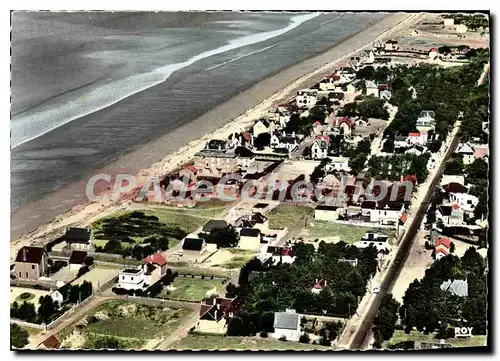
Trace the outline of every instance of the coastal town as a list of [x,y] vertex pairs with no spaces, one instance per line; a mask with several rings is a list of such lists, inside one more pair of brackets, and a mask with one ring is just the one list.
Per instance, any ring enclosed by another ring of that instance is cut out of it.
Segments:
[[58,350],[120,349],[125,350],[254,350],[431,349],[487,346],[487,327],[489,131],[489,20],[485,14],[419,14],[395,34],[378,39],[324,73],[319,81],[302,85],[244,126],[205,136],[202,148],[166,174],[145,173],[133,187],[122,183],[95,184],[99,200],[87,206],[99,211],[81,216],[74,210],[70,216],[11,245],[10,293],[11,345],[17,349]]

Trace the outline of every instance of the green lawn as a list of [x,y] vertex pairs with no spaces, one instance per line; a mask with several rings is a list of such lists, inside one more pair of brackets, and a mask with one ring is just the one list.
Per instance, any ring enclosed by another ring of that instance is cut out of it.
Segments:
[[172,262],[168,263],[173,267],[175,267],[175,271],[181,274],[195,275],[206,276],[210,277],[213,276],[221,278],[230,278],[230,273],[226,271],[214,269],[206,268],[202,268],[184,267],[185,263],[181,262],[176,263]]
[[[421,332],[414,330],[412,330],[410,334],[406,334],[403,330],[396,330],[393,336],[390,340],[383,342],[383,349],[390,345],[405,341],[415,341],[415,346],[418,347],[418,343],[423,342],[439,342],[439,340],[435,338],[435,333],[431,333],[427,335]],[[454,338],[446,339],[445,342],[451,344],[455,347],[459,347],[484,346],[486,342],[487,336],[473,336],[469,338]]]
[[195,278],[191,278],[177,277],[171,285],[176,289],[171,291],[167,294],[167,290],[163,288],[161,295],[164,298],[175,299],[179,299],[191,301],[201,301],[205,296],[207,291],[212,290],[215,286],[218,290],[222,285],[220,280],[216,280]]
[[286,205],[282,204],[277,207],[271,210],[267,215],[269,222],[269,227],[273,229],[279,229],[296,227],[300,225],[305,227],[308,219],[312,218],[314,210],[312,208],[293,205]]
[[118,301],[108,301],[97,308],[92,314],[98,317],[80,331],[85,335],[86,340],[84,348],[95,348],[102,343],[102,340],[111,337],[116,339],[119,343],[121,348],[138,348],[151,339],[156,338],[160,339],[169,335],[185,322],[186,317],[192,314],[192,310],[186,309],[176,309],[168,307],[155,307],[132,302]]
[[263,339],[261,338],[239,337],[230,337],[219,335],[202,335],[190,334],[183,338],[172,346],[172,349],[184,350],[188,349],[199,350],[220,350],[224,349],[239,350],[332,350],[332,348],[318,345],[298,343],[299,342],[281,341],[270,338]]
[[[360,240],[361,237],[367,232],[374,231],[375,228],[351,225],[347,225],[338,223],[314,220],[309,223],[309,239],[321,239],[323,238],[339,236],[341,241],[351,244]],[[391,241],[395,233],[395,231],[391,229],[380,229],[378,232],[388,235]]]

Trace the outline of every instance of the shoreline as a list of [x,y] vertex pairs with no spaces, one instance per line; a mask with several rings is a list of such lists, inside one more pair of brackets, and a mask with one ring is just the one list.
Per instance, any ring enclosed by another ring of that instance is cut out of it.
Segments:
[[[377,39],[386,37],[406,27],[419,17],[419,14],[404,13],[388,14],[388,16],[355,34],[323,53],[286,69],[254,85],[188,123],[122,156],[96,173],[106,173],[110,174],[123,173],[125,169],[133,169],[133,173],[137,173],[139,181],[151,175],[163,175],[190,160],[196,152],[202,149],[208,139],[227,136],[231,133],[252,125],[254,120],[266,113],[269,108],[293,96],[294,92],[299,88],[312,85],[321,79],[329,70],[333,70],[340,62],[361,51]],[[79,213],[81,223],[90,216],[96,217],[107,209],[110,203],[89,203],[85,198],[85,184],[91,174],[79,182],[69,184],[37,201],[17,210],[11,214],[11,239],[20,238],[13,244],[31,242],[47,233],[63,227],[62,221],[72,217],[77,223]],[[150,165],[147,169],[140,165]]]

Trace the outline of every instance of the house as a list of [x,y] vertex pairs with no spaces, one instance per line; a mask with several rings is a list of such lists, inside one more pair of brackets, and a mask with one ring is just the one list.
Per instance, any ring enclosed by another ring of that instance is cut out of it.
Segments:
[[448,227],[455,226],[463,225],[464,221],[464,213],[461,208],[457,203],[452,205],[441,205],[437,208],[436,213],[436,220],[441,220],[443,223],[443,225]]
[[256,250],[260,249],[261,235],[261,230],[254,228],[242,228],[240,232],[240,239],[238,244],[238,248],[246,250]]
[[41,343],[38,346],[39,349],[59,349],[61,345],[61,343],[58,338],[54,335],[52,335],[46,339]]
[[475,196],[470,194],[464,193],[450,193],[449,192],[450,202],[458,204],[464,212],[471,214],[479,203],[479,199]]
[[467,297],[468,295],[468,284],[467,279],[463,280],[453,280],[453,282],[450,278],[449,280],[445,281],[440,285],[440,289],[445,292],[448,292],[456,296],[463,297]]
[[160,253],[156,253],[153,255],[151,255],[145,258],[145,262],[152,265],[156,268],[153,272],[154,274],[152,278],[152,282],[151,284],[165,276],[167,272],[167,260],[165,256],[164,256]]
[[338,219],[339,218],[338,207],[332,206],[322,205],[318,205],[315,209],[314,218],[315,220],[328,221],[333,221]]
[[137,269],[130,268],[122,270],[119,274],[118,279],[118,283],[117,287],[129,290],[134,290],[141,289],[145,288],[145,282],[146,276],[143,268],[135,268]]
[[427,135],[426,133],[416,132],[410,132],[408,135],[407,139],[407,143],[411,145],[419,145],[424,146],[427,142]]
[[333,74],[325,76],[319,83],[318,82],[319,89],[323,91],[328,91],[333,90],[337,87],[336,86],[341,79],[341,76],[337,74]]
[[206,251],[206,247],[207,247],[206,243],[203,239],[199,238],[188,238],[188,237],[183,240],[182,251],[182,256],[196,258],[200,256]]
[[487,144],[483,144],[485,145],[475,145],[474,148],[474,155],[473,153],[474,160],[478,159],[482,159],[488,162],[489,152],[489,148]]
[[428,152],[428,148],[419,144],[415,144],[412,146],[403,153],[408,154],[413,154],[418,156],[424,153]]
[[385,225],[396,225],[398,221],[404,212],[404,204],[400,202],[388,202],[384,203],[364,200],[361,205],[362,215],[369,216],[369,221]]
[[294,131],[291,135],[287,135],[283,132],[282,135],[271,134],[270,144],[271,149],[287,149],[289,153],[293,152],[299,145],[298,139],[295,134],[295,132]]
[[[287,264],[293,264],[296,258],[294,248],[290,247],[279,247],[274,250],[271,256],[272,261],[273,265],[277,265],[278,263]],[[272,247],[268,247],[268,251],[269,253],[269,249]]]
[[356,267],[358,264],[358,259],[344,259],[342,258],[337,261],[340,263],[345,263],[351,265],[352,267]]
[[184,178],[188,180],[188,182],[191,182],[196,181],[198,170],[194,165],[188,165],[179,172],[179,178]]
[[359,242],[355,242],[354,245],[358,248],[366,248],[372,246],[376,248],[378,252],[387,252],[391,249],[388,240],[388,236],[383,234],[370,232],[366,232]]
[[299,341],[301,333],[300,328],[300,315],[294,312],[274,312],[274,329],[273,338],[278,339],[285,337],[289,341]]
[[306,108],[308,109],[313,108],[317,101],[318,91],[314,89],[304,89],[297,91],[296,102],[297,107],[300,108]]
[[366,96],[368,96],[372,95],[378,98],[379,96],[379,91],[378,87],[374,82],[366,80],[365,82]]
[[88,252],[84,251],[73,250],[70,257],[69,262],[69,269],[72,271],[78,271],[81,267],[85,266],[85,262],[87,257],[87,253]]
[[254,125],[252,129],[252,131],[254,138],[258,137],[261,134],[267,133],[271,134],[272,133],[276,130],[275,127],[274,122],[269,121],[268,119],[262,118],[261,117]]
[[454,24],[454,19],[452,18],[444,18],[443,21],[443,25],[446,26],[453,26]]
[[201,305],[199,316],[200,315],[199,319],[196,325],[196,331],[199,332],[204,333],[225,334],[227,330],[227,321],[234,316],[233,315],[238,306],[238,303],[235,298],[214,297],[210,303],[204,304]]
[[457,183],[461,185],[465,185],[465,177],[462,175],[443,175],[443,176],[440,183],[441,187],[443,187],[451,183]]
[[229,226],[229,224],[224,220],[210,220],[203,226],[202,231],[202,232],[206,233],[210,233],[212,230],[219,229],[223,229]]
[[327,158],[328,155],[329,143],[330,140],[328,136],[316,136],[316,137],[311,147],[311,156],[314,160],[318,160],[322,159]]
[[362,63],[371,65],[372,64],[375,62],[375,55],[373,51],[371,50],[367,50],[363,52]]
[[261,232],[265,232],[269,230],[269,225],[268,218],[261,213],[257,212],[251,215],[249,220],[251,223],[253,228],[259,229]]
[[194,159],[194,167],[198,170],[197,177],[208,177],[221,178],[224,174],[233,173],[239,168],[238,164],[237,155],[233,152],[220,149],[220,150],[205,149],[195,154]]
[[346,117],[337,117],[332,113],[325,121],[325,123],[330,125],[332,129],[333,130],[338,129],[339,133],[347,136],[351,136],[351,131],[353,126],[353,122],[350,118]]
[[58,302],[59,305],[61,305],[69,299],[69,297],[71,285],[72,284],[68,283],[60,287],[54,291],[50,294],[51,297],[54,302]]
[[66,243],[68,247],[74,249],[87,251],[92,249],[93,247],[92,234],[92,230],[89,228],[79,228],[74,227],[70,228],[67,228],[65,235],[62,238]]
[[398,42],[394,40],[389,40],[385,42],[384,46],[384,50],[387,51],[393,51],[398,50]]
[[321,279],[321,280],[316,279],[315,283],[312,287],[311,289],[311,293],[318,295],[327,285],[327,281],[325,279]]
[[329,169],[329,171],[333,171],[350,172],[351,169],[349,165],[350,158],[346,157],[338,156],[340,157],[330,157],[330,162],[327,166],[327,169]]
[[474,149],[467,143],[460,143],[457,148],[457,149],[454,154],[458,154],[462,156],[462,160],[464,165],[466,165],[471,164],[474,160]]
[[388,101],[392,98],[392,92],[389,90],[384,90],[380,91],[380,98],[385,100]]
[[48,268],[48,257],[43,247],[39,247],[25,246],[18,251],[14,265],[14,273],[16,277],[23,279],[27,279],[36,280],[40,277],[44,276]]
[[428,54],[429,58],[433,60],[437,57],[439,53],[437,48],[431,48]]

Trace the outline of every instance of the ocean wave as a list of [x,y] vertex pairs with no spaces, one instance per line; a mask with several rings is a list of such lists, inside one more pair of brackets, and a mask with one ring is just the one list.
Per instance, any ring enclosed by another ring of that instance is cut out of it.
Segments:
[[[58,99],[75,98],[56,105],[47,105],[19,114],[12,118],[11,125],[11,145],[12,149],[39,137],[51,131],[72,121],[110,106],[128,97],[165,81],[176,71],[208,57],[246,46],[262,42],[281,35],[296,28],[304,22],[321,14],[319,13],[309,13],[292,17],[289,26],[276,30],[254,34],[231,40],[225,45],[215,49],[203,52],[183,62],[162,66],[148,73],[138,74],[105,84],[80,95],[75,91],[68,91]],[[251,55],[247,54],[242,57]]]

